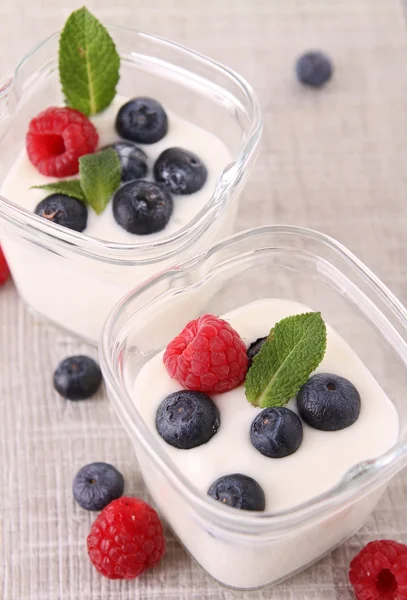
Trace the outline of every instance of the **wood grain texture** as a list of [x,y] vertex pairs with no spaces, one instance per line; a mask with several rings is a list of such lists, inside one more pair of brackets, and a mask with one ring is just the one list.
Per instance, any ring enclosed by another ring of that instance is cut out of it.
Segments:
[[[248,78],[259,95],[264,112],[265,128],[260,156],[242,198],[238,224],[240,229],[261,224],[284,223],[307,225],[335,236],[366,262],[406,304],[407,298],[407,37],[401,0],[162,0],[88,0],[87,5],[105,22],[122,24],[162,35],[216,58]],[[366,526],[330,556],[277,588],[240,595],[216,585],[185,553],[169,533],[168,553],[160,568],[135,582],[110,582],[99,577],[86,559],[85,540],[93,516],[76,507],[71,494],[72,477],[81,465],[96,460],[106,460],[116,465],[126,477],[126,493],[146,496],[130,442],[102,392],[91,402],[65,404],[53,391],[50,378],[57,361],[68,354],[89,349],[35,320],[20,302],[12,283],[0,290],[0,513],[1,535],[0,597],[6,600],[209,600],[349,600],[353,597],[347,583],[348,562],[364,543],[376,537],[394,537],[407,543],[407,477],[397,477]],[[69,12],[84,1],[30,0],[4,0],[0,5],[0,72],[4,74],[23,53],[63,23]],[[299,86],[292,75],[295,56],[307,48],[322,48],[334,58],[335,79],[319,93]]]

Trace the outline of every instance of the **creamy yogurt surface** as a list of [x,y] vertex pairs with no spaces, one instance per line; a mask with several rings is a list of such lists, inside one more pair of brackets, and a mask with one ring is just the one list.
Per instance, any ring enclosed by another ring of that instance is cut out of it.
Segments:
[[[398,415],[394,406],[354,350],[327,324],[327,347],[325,357],[316,371],[331,373],[348,378],[358,389],[361,399],[360,416],[354,424],[343,430],[331,432],[315,430],[303,422],[303,442],[295,453],[285,458],[275,459],[264,456],[252,446],[249,435],[251,423],[262,409],[254,407],[245,399],[244,384],[229,392],[211,396],[220,412],[221,426],[209,443],[187,450],[178,449],[169,445],[158,435],[155,425],[156,412],[163,399],[169,394],[180,390],[180,385],[168,375],[163,363],[163,352],[158,354],[143,366],[135,382],[133,393],[135,403],[144,420],[175,465],[199,491],[205,493],[217,478],[227,474],[242,473],[254,478],[263,488],[266,498],[266,511],[273,512],[291,508],[325,492],[337,483],[349,468],[364,460],[376,458],[388,450],[396,443],[399,433]],[[276,322],[287,316],[310,311],[307,307],[292,301],[280,299],[263,299],[241,307],[223,316],[236,330],[248,346],[258,338],[266,335]],[[298,414],[295,398],[286,405]]]
[[[168,134],[158,142],[153,144],[135,144],[147,153],[149,170],[146,179],[153,180],[152,175],[153,164],[163,150],[177,146],[193,152],[204,162],[208,172],[207,181],[200,191],[190,195],[173,195],[174,206],[173,213],[167,225],[162,231],[142,236],[130,233],[118,225],[113,216],[111,201],[102,214],[98,215],[88,206],[88,223],[83,233],[92,237],[112,242],[125,243],[149,243],[170,235],[185,226],[202,210],[213,194],[217,180],[221,172],[231,160],[231,153],[218,137],[211,133],[175,114],[166,110],[168,117]],[[31,186],[42,185],[57,180],[55,178],[43,176],[29,160],[24,148],[1,186],[0,193],[13,202],[29,210],[34,211],[38,203],[51,193],[44,190],[30,189]],[[97,129],[99,136],[99,149],[108,144],[119,141],[126,141],[119,137],[115,130],[115,121],[118,110],[128,99],[117,96],[106,110],[90,119]]]

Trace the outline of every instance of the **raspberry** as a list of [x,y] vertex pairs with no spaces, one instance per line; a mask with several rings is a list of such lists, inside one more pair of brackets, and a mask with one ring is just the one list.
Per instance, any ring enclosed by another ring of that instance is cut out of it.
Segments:
[[163,359],[167,372],[183,386],[187,389],[195,391],[220,393],[228,391],[236,387],[244,381],[248,366],[248,359],[244,342],[236,331],[226,322],[213,315],[206,314],[197,319],[190,321],[178,336],[169,343],[165,351]]
[[92,563],[101,574],[110,579],[132,579],[137,577],[149,568],[156,566],[164,554],[165,550],[165,541],[160,520],[155,510],[141,499],[130,497],[123,497],[111,502],[98,516],[92,526],[87,539],[88,554]]
[[79,156],[95,152],[98,141],[98,134],[94,126],[87,117],[75,109],[67,108],[50,107],[31,120],[26,138],[26,147],[28,156],[31,162],[43,175],[61,178],[73,175],[79,172]]
[[368,543],[350,563],[349,580],[353,587],[357,600],[407,600],[407,546],[391,540],[381,540]]
[[10,275],[10,273],[6,260],[2,251],[1,246],[0,249],[0,285],[4,284],[8,279]]

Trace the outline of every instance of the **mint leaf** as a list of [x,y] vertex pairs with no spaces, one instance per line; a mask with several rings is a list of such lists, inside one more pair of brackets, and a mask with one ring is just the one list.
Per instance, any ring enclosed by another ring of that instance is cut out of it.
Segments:
[[246,396],[248,401],[261,408],[282,406],[294,397],[323,359],[326,348],[326,326],[319,312],[312,312],[287,317],[276,324],[259,352],[254,358],[253,363],[246,376]]
[[105,109],[114,98],[119,77],[120,59],[114,43],[106,29],[84,6],[70,15],[60,36],[59,45],[59,72],[62,89],[67,105],[80,111],[86,115],[93,115]]
[[64,194],[71,197],[75,198],[81,201],[86,203],[86,198],[83,191],[79,180],[62,180],[43,185],[31,186],[30,190],[31,189],[43,189],[50,192],[55,193]]
[[91,206],[97,214],[103,212],[111,197],[120,185],[121,177],[121,168],[119,159],[117,154],[113,149],[109,148],[99,152],[82,156],[79,160],[79,164],[80,180],[63,180],[32,187],[38,189],[43,189],[55,193],[65,194],[75,198]]
[[81,186],[88,203],[95,211],[98,214],[102,213],[114,192],[116,191],[120,184],[121,176],[121,169],[119,159],[117,154],[112,148],[108,148],[99,152],[82,156],[79,160],[79,167]]

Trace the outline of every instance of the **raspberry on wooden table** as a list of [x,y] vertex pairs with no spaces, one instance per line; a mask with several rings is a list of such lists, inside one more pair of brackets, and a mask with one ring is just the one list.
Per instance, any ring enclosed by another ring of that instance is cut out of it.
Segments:
[[357,600],[407,600],[407,546],[392,540],[380,540],[368,543],[353,559],[350,564],[349,580],[353,587]]
[[155,510],[141,499],[130,497],[122,497],[110,503],[98,516],[92,526],[87,539],[88,554],[92,563],[101,574],[110,579],[134,579],[148,569],[157,565],[165,553],[165,542],[161,522]]
[[75,175],[79,169],[79,158],[84,155],[95,152],[98,142],[98,134],[96,129],[89,119],[79,111],[70,108],[50,107],[31,120],[26,138],[26,149],[30,161],[43,175],[60,178]]
[[165,366],[169,375],[178,381],[186,389],[211,393],[219,393],[228,391],[235,388],[244,381],[248,366],[248,360],[245,344],[237,332],[225,321],[211,314],[207,314],[189,322],[179,335],[174,338],[167,346],[163,358]]
[[4,255],[0,246],[0,285],[4,284],[8,279],[10,275],[10,273],[9,268]]

